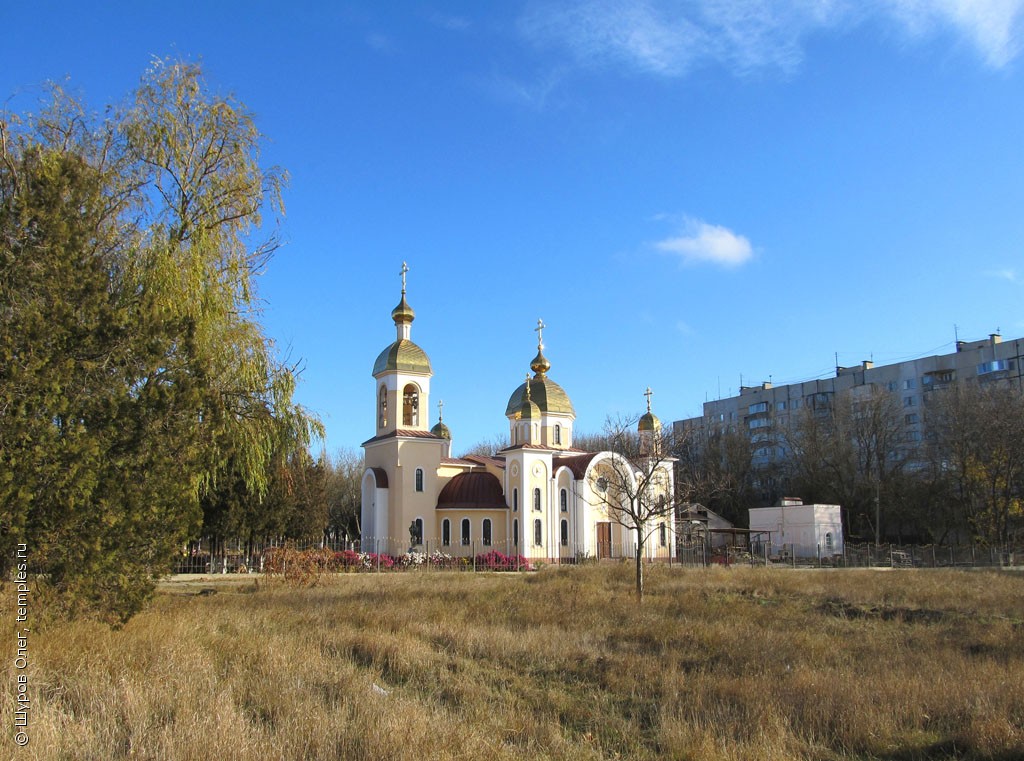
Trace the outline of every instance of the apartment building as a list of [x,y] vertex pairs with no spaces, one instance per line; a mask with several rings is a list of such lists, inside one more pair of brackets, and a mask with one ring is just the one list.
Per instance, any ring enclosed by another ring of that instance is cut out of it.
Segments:
[[957,341],[955,352],[877,366],[868,361],[852,367],[837,367],[834,377],[777,386],[768,383],[742,388],[738,395],[704,403],[702,416],[673,422],[677,434],[696,431],[706,434],[716,431],[746,432],[751,440],[754,466],[764,467],[784,462],[787,456],[783,432],[795,416],[808,409],[823,413],[840,399],[847,398],[856,403],[857,396],[866,396],[880,390],[893,394],[902,412],[902,442],[909,461],[927,436],[925,409],[932,392],[959,383],[971,382],[1011,384],[1024,392],[1024,338],[1004,341],[998,333],[977,341]]

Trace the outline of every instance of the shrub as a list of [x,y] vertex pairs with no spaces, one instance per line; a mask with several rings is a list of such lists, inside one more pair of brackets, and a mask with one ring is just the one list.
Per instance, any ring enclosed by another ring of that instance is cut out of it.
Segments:
[[523,556],[507,555],[493,549],[492,551],[482,554],[476,556],[475,561],[477,569],[481,569],[497,571],[533,570],[533,564]]

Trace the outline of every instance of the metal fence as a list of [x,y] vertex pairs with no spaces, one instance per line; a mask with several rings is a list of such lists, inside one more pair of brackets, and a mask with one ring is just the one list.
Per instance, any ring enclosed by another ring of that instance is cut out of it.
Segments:
[[952,545],[856,544],[846,543],[841,553],[827,553],[820,546],[815,553],[797,552],[785,545],[771,554],[768,546],[755,543],[752,547],[736,546],[709,548],[705,546],[681,546],[676,553],[683,564],[692,566],[719,565],[746,565],[801,568],[888,568],[901,569],[924,568],[1024,568],[1024,545],[989,546],[985,545]]
[[[599,543],[597,555],[577,550],[572,544],[558,545],[552,555],[538,547],[517,546],[511,540],[487,543],[477,540],[462,542],[456,536],[446,543],[441,538],[427,539],[411,546],[408,537],[376,539],[362,547],[359,541],[347,540],[246,542],[238,540],[217,541],[205,540],[190,543],[176,560],[173,571],[177,574],[214,574],[261,573],[265,571],[270,553],[284,547],[300,550],[328,550],[339,555],[349,554],[337,559],[345,569],[378,570],[442,569],[449,570],[494,570],[497,565],[503,570],[562,564],[570,565],[609,561],[633,560],[636,546],[631,543]],[[669,552],[669,548],[649,539],[645,553],[652,562],[675,564],[693,561],[696,556]],[[358,564],[353,561],[352,552],[361,556]]]
[[[365,549],[352,540],[293,542],[200,541],[189,544],[175,562],[174,574],[227,574],[264,572],[269,554],[284,547],[302,550],[325,549],[338,555],[339,566],[349,570],[518,570],[539,565],[620,562],[634,559],[635,546],[610,543],[599,548],[599,556],[561,549],[561,555],[539,557],[509,542],[455,544],[430,539],[412,547],[396,539],[380,539]],[[691,567],[750,565],[783,568],[1024,568],[1024,545],[989,546],[975,545],[951,545],[845,544],[842,553],[827,554],[819,548],[816,554],[801,556],[784,548],[770,555],[768,545],[712,547],[701,541],[677,544],[672,553],[652,557],[665,549],[651,544],[649,561]]]

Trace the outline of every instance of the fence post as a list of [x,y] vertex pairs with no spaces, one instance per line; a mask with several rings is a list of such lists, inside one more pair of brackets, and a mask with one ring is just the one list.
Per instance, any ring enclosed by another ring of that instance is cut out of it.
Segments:
[[375,548],[376,567],[376,571],[379,575],[380,569],[380,540],[375,538],[374,544]]

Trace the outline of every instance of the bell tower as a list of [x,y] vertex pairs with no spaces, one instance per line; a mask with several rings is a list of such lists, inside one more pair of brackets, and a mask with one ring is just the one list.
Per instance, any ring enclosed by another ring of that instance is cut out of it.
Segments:
[[439,489],[438,470],[442,458],[446,456],[450,439],[431,432],[428,409],[432,368],[426,352],[411,340],[411,326],[416,316],[406,299],[407,264],[403,262],[401,272],[402,286],[400,302],[391,312],[397,338],[379,354],[373,366],[375,415],[375,436],[363,443],[365,469],[362,482],[361,521],[363,547],[370,552],[400,553],[437,534],[434,510]]

